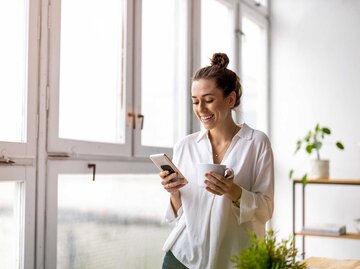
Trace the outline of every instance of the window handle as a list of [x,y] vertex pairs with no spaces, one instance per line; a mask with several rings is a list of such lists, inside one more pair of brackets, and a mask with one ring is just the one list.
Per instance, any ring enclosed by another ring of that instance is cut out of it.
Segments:
[[136,121],[135,123],[136,120],[135,117],[135,113],[128,112],[130,113],[127,114],[129,115],[127,116],[132,118],[132,129],[136,129],[135,128]]
[[0,165],[10,165],[15,164],[15,161],[10,159],[10,158],[3,156],[0,158]]
[[6,150],[2,150],[2,157],[0,157],[0,165],[10,165],[15,164],[15,161],[10,159],[7,155],[7,154]]
[[92,168],[93,170],[93,179],[91,180],[95,181],[96,169],[96,164],[90,163],[88,164],[88,168]]
[[140,127],[141,125],[141,130],[143,130],[144,119],[144,115],[140,114],[136,116],[138,117],[137,118],[141,120],[141,124]]

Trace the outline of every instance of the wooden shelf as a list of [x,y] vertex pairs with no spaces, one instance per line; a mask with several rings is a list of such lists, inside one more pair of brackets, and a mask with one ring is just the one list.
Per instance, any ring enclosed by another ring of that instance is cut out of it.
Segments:
[[295,235],[298,236],[308,236],[325,237],[335,238],[348,239],[356,239],[360,240],[360,233],[348,233],[344,235],[329,235],[314,233],[310,233],[296,232]]
[[345,260],[334,259],[319,257],[311,257],[307,259],[306,260],[306,264],[307,268],[335,268],[348,269],[352,269],[359,268],[360,266],[360,260],[355,260],[343,259]]
[[301,237],[302,241],[302,256],[304,260],[306,251],[305,248],[305,238],[309,236],[317,237],[330,238],[351,239],[356,240],[360,240],[360,233],[348,233],[344,235],[328,235],[320,233],[296,232],[296,211],[296,190],[297,184],[301,184],[302,190],[301,195],[302,193],[302,205],[301,209],[302,213],[302,225],[304,228],[306,222],[305,221],[305,202],[306,194],[305,196],[306,190],[312,186],[305,187],[308,185],[318,185],[316,184],[322,185],[345,186],[347,187],[352,186],[360,186],[360,179],[330,179],[326,178],[322,179],[307,179],[304,185],[302,179],[297,179],[293,180],[292,189],[293,198],[292,201],[293,213],[292,211],[293,226],[292,230],[294,235],[294,242],[297,236]]
[[[358,179],[307,179],[306,183],[309,184],[335,184],[352,185],[360,185],[360,180]],[[295,179],[294,182],[297,183],[302,183],[302,180],[300,179]]]

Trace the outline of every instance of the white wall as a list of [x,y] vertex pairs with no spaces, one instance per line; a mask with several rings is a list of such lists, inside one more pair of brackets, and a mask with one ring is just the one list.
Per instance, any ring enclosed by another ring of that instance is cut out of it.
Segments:
[[[286,237],[290,235],[292,230],[291,183],[288,179],[289,168],[295,168],[299,177],[306,171],[308,156],[304,153],[293,155],[296,140],[304,136],[307,130],[314,127],[317,122],[330,128],[333,132],[323,150],[323,157],[331,160],[330,177],[342,179],[360,179],[360,1],[354,0],[272,0],[271,15],[271,35],[271,136],[275,159],[276,177],[275,210],[272,226],[279,231],[279,235]],[[354,232],[353,218],[360,218],[360,187],[312,187],[308,187],[307,203],[307,221],[311,222],[346,223],[348,230]],[[360,259],[360,240],[309,238],[307,242],[307,256],[323,256],[341,258],[353,258]],[[332,143],[339,139],[345,144],[346,150],[340,153]]]

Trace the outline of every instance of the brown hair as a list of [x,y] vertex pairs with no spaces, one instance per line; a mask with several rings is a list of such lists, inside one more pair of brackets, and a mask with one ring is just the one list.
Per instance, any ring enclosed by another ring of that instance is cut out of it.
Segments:
[[242,87],[240,83],[240,80],[236,73],[231,70],[227,69],[228,63],[229,65],[229,60],[228,56],[224,53],[214,53],[211,60],[211,65],[202,68],[197,71],[194,75],[192,80],[195,81],[202,79],[209,79],[213,80],[218,88],[223,91],[224,97],[227,97],[234,90],[236,94],[236,100],[233,108],[237,107],[240,103],[240,99],[242,95]]

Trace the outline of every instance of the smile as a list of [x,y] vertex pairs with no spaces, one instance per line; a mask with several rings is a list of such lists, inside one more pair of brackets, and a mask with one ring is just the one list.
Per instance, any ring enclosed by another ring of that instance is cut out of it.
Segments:
[[211,120],[214,116],[213,113],[212,115],[202,116],[200,116],[200,120],[203,122],[207,122]]

